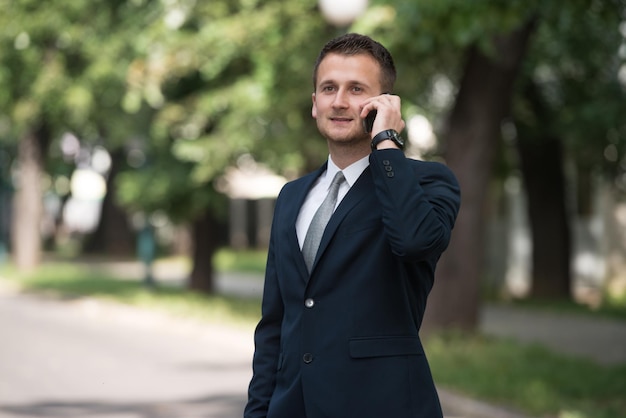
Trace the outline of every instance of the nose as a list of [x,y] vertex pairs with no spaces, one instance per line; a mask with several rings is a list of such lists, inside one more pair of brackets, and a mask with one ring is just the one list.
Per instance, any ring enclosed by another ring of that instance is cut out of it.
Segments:
[[345,108],[349,107],[349,104],[346,92],[340,89],[341,90],[338,90],[334,98],[332,105],[335,108]]

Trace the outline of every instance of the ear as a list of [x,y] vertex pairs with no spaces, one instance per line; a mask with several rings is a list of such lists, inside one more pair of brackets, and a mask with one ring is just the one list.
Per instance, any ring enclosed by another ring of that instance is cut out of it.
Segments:
[[317,117],[316,101],[316,97],[315,93],[312,93],[312,116],[315,120]]

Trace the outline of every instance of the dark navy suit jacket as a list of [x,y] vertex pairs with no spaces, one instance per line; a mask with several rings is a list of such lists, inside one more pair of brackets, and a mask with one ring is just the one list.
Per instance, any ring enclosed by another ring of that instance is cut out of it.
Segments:
[[447,245],[460,206],[460,193],[456,178],[444,164],[407,159],[400,150],[379,150],[370,154],[370,164],[340,203],[325,230],[314,266],[309,274],[299,247],[295,226],[300,208],[310,188],[326,167],[285,185],[277,199],[269,247],[262,307],[262,317],[256,329],[253,371],[244,417],[299,418],[406,417],[437,418],[443,415],[426,358],[418,335],[426,304],[427,296],[433,285],[435,265]]

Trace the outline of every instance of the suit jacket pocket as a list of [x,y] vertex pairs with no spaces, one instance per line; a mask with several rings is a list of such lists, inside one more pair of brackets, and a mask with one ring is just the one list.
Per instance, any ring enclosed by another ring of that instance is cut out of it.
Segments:
[[362,337],[349,339],[349,350],[352,358],[361,358],[380,357],[393,356],[416,355],[423,355],[424,351],[419,336],[387,336],[383,337]]

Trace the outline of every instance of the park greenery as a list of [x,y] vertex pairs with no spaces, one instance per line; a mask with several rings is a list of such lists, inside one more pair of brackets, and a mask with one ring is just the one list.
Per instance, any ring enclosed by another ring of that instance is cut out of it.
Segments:
[[[443,158],[459,178],[464,198],[452,241],[440,264],[425,324],[437,328],[475,329],[480,306],[487,208],[498,196],[493,191],[513,169],[521,171],[528,199],[528,212],[533,234],[533,296],[555,300],[571,298],[573,227],[569,221],[568,175],[580,185],[574,209],[584,215],[592,204],[594,176],[603,176],[617,197],[626,190],[626,121],[625,117],[626,5],[623,0],[524,1],[520,0],[372,1],[367,11],[348,27],[335,28],[321,17],[315,0],[217,0],[209,2],[182,0],[46,1],[0,0],[4,12],[0,17],[0,192],[10,185],[14,202],[10,249],[15,265],[24,271],[38,265],[42,248],[56,250],[58,239],[42,240],[40,224],[45,195],[58,194],[64,202],[69,194],[66,182],[74,169],[90,165],[95,150],[105,149],[111,157],[100,225],[92,236],[83,238],[80,250],[108,254],[133,252],[135,235],[160,219],[189,227],[192,236],[190,289],[207,293],[214,292],[212,256],[224,243],[222,230],[229,202],[218,184],[226,170],[250,156],[289,179],[320,165],[327,152],[310,119],[311,67],[318,50],[331,36],[350,30],[369,34],[383,42],[394,54],[400,75],[396,93],[402,96],[406,115],[424,114],[437,129],[440,146],[429,158]],[[80,139],[80,148],[63,147],[69,137]]]
[[[429,336],[424,342],[436,383],[442,388],[477,399],[524,412],[532,416],[552,416],[562,418],[613,418],[626,414],[626,402],[623,396],[626,385],[626,365],[609,367],[599,365],[585,359],[560,355],[536,345],[524,345],[511,340],[454,332],[442,332]],[[25,274],[7,266],[0,269],[0,286],[15,286],[21,291],[47,297],[78,301],[84,298],[100,303],[130,306],[178,320],[226,324],[251,333],[260,315],[260,300],[256,298],[244,298],[221,295],[208,295],[165,284],[149,289],[134,277],[114,276],[105,269],[98,269],[87,263],[79,264],[66,261],[46,262],[35,273]],[[216,264],[220,270],[246,271],[258,264],[258,257],[253,253],[242,254],[221,250],[217,257]]]

